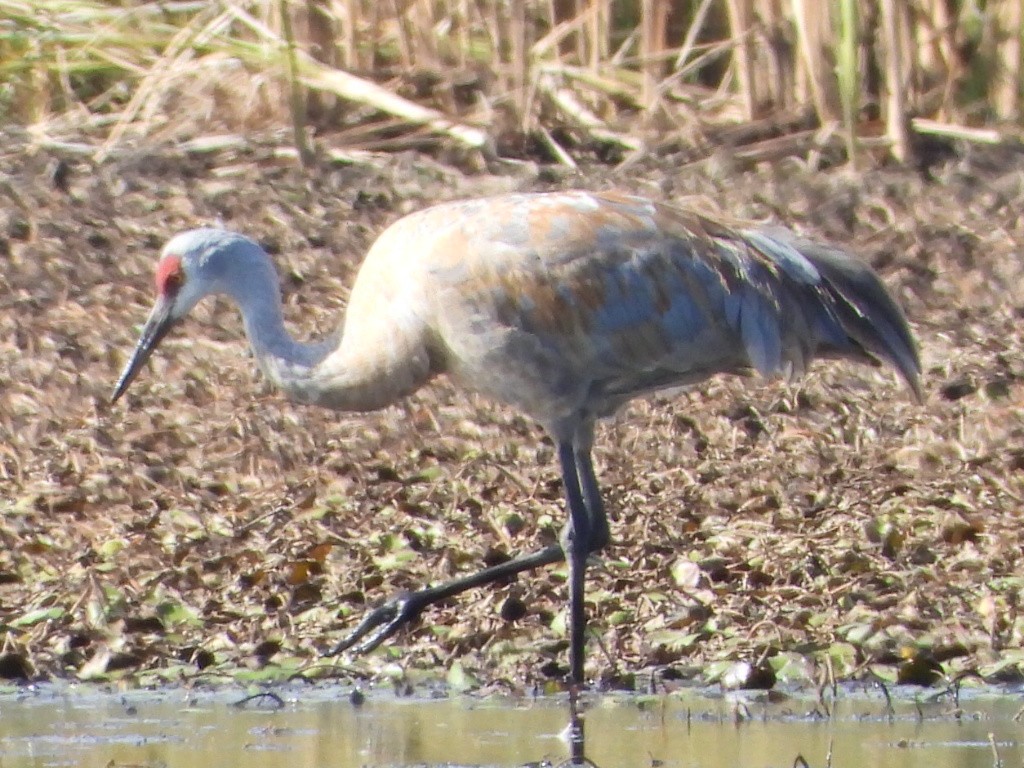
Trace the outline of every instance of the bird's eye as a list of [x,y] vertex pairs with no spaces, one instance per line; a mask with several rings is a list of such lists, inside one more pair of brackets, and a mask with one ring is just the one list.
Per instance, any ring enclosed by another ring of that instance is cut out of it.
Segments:
[[167,275],[164,281],[164,291],[177,291],[183,282],[183,274],[179,271],[172,272]]
[[172,295],[178,291],[183,283],[185,278],[181,265],[181,260],[175,256],[167,256],[158,263],[156,274],[156,288],[159,295]]

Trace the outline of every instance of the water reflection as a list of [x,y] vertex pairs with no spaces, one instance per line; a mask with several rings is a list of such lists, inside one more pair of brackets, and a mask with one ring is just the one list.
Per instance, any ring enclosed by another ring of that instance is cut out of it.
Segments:
[[[568,758],[570,748],[561,735],[566,723],[566,699],[524,700],[455,698],[448,700],[409,700],[376,693],[361,707],[352,706],[345,690],[292,689],[281,693],[288,703],[280,711],[264,708],[238,710],[229,704],[238,694],[170,692],[104,696],[71,688],[60,691],[0,696],[0,767],[5,768],[139,766],[244,766],[248,768],[310,768],[324,766],[508,766],[556,764]],[[950,713],[950,702],[896,702],[896,714],[889,719],[881,695],[850,694],[840,697],[830,720],[807,715],[816,706],[811,699],[791,698],[773,704],[757,698],[738,704],[734,699],[694,694],[685,698],[589,698],[586,713],[586,756],[601,768],[648,766],[703,768],[792,766],[800,754],[812,768],[831,765],[879,768],[990,768],[994,765],[993,742],[1003,765],[1024,765],[1021,726],[1012,719],[1021,705],[1014,695],[975,697],[964,701],[959,718]],[[745,711],[751,719],[736,720]]]

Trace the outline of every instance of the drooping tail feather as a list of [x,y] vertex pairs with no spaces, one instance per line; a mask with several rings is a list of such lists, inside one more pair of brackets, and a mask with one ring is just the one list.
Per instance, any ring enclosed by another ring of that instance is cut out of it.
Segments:
[[[897,369],[920,403],[924,401],[924,395],[920,380],[921,368],[917,345],[909,327],[906,317],[876,273],[864,263],[840,249],[805,239],[787,232],[784,239],[810,261],[821,274],[834,301],[838,319],[850,339],[870,356],[882,362],[889,362]],[[770,234],[778,239],[781,233],[774,231]]]

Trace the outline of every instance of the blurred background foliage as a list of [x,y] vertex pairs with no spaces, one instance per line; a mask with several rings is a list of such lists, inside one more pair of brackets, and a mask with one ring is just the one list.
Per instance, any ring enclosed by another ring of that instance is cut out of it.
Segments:
[[331,147],[378,150],[453,145],[513,155],[534,153],[569,165],[584,150],[618,161],[671,144],[698,154],[712,146],[742,147],[755,158],[833,146],[856,164],[862,156],[911,159],[919,136],[931,135],[976,142],[1016,142],[1020,117],[1022,0],[152,0],[0,0],[0,108],[4,123],[26,126],[42,141],[87,135],[100,156],[128,140],[178,141],[290,125],[299,152],[312,152],[310,137],[328,137]]

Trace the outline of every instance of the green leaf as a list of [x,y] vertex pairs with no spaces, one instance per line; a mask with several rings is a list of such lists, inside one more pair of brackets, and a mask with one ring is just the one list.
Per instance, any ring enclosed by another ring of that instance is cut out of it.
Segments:
[[624,625],[633,620],[633,612],[628,610],[619,610],[611,613],[608,618],[609,625],[614,626]]
[[839,628],[837,633],[847,641],[856,645],[862,645],[872,638],[877,632],[876,626],[870,622],[850,624]]
[[64,617],[66,613],[65,609],[59,606],[55,606],[48,608],[43,608],[31,611],[11,621],[8,626],[15,627],[21,627],[32,626],[45,621],[55,620]]
[[451,690],[457,693],[464,693],[479,686],[478,681],[470,674],[466,671],[460,662],[456,661],[449,670],[447,676],[447,683]]
[[411,478],[411,482],[417,483],[420,482],[433,482],[443,477],[444,471],[440,465],[436,465],[434,466],[425,468],[417,473]]
[[705,636],[703,632],[692,632],[681,630],[675,630],[667,629],[651,633],[649,640],[652,646],[661,646],[671,651],[680,651],[691,647],[699,642]]
[[408,549],[400,549],[402,550],[393,551],[373,559],[374,564],[381,570],[394,570],[403,568],[405,565],[415,560],[418,556],[414,550]]
[[194,610],[182,603],[171,601],[165,601],[156,606],[156,611],[158,615],[163,621],[166,626],[172,626],[182,624],[188,624],[194,626],[201,626],[203,622]]
[[857,665],[858,656],[858,652],[854,645],[847,643],[834,643],[824,652],[831,661],[834,672],[837,677],[846,677],[854,671]]
[[568,614],[567,610],[562,610],[557,612],[551,622],[550,627],[552,632],[559,636],[566,636],[568,627]]
[[799,653],[782,652],[768,660],[780,683],[794,683],[808,685],[813,685],[815,678],[815,672],[814,665],[808,657]]
[[123,551],[128,545],[127,540],[120,538],[115,538],[106,541],[97,550],[100,555],[107,559],[113,559]]

